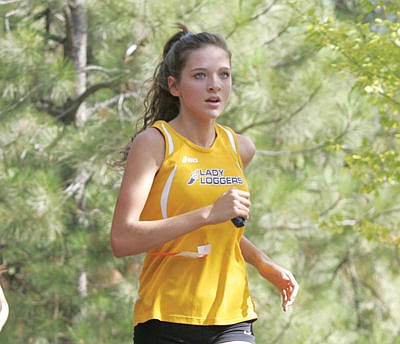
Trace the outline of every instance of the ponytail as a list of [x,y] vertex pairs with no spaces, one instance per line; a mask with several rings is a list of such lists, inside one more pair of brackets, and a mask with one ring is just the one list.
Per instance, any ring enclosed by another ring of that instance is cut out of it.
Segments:
[[[180,30],[172,36],[165,44],[163,50],[162,59],[156,68],[153,75],[153,82],[148,92],[144,102],[145,111],[143,117],[142,116],[143,124],[141,130],[145,129],[156,121],[161,120],[170,121],[178,115],[180,107],[179,98],[172,95],[170,92],[168,85],[168,76],[170,75],[177,79],[179,79],[181,71],[187,56],[183,56],[183,51],[181,52],[182,41],[191,35],[187,27],[183,23],[178,23],[177,26]],[[179,44],[179,48],[175,46]]]

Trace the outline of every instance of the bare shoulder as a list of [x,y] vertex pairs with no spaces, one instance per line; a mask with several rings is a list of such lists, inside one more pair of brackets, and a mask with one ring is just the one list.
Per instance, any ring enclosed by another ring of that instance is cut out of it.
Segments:
[[148,128],[136,135],[132,143],[130,151],[128,157],[128,166],[133,160],[136,164],[138,158],[139,159],[150,160],[154,162],[160,167],[164,159],[165,145],[164,138],[162,134],[155,128]]
[[157,146],[159,148],[164,146],[164,140],[163,136],[158,129],[151,127],[150,127],[136,135],[133,141],[133,145],[143,145],[143,144],[147,145],[149,144]]
[[253,142],[249,137],[239,134],[237,134],[237,135],[239,146],[240,153],[244,167],[246,168],[251,161],[254,156],[256,152],[256,148],[254,143]]

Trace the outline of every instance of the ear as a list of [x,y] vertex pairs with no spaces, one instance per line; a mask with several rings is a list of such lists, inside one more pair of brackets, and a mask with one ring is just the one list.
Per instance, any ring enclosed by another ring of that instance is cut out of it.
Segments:
[[176,79],[174,77],[170,76],[168,76],[167,82],[168,80],[168,85],[170,92],[173,96],[179,97],[179,91]]

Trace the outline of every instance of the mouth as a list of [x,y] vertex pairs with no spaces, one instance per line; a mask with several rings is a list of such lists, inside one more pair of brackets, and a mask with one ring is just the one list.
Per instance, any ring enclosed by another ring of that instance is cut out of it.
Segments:
[[209,103],[213,104],[217,104],[221,102],[221,99],[219,97],[215,96],[211,97],[210,97],[206,99],[206,102]]

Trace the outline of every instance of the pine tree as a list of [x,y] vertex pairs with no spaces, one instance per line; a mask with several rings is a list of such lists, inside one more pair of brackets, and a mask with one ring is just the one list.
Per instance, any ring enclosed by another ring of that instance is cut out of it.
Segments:
[[[396,29],[376,36],[356,20],[371,14],[371,8],[362,3],[337,1],[335,6],[322,2],[274,0],[226,1],[195,0],[184,3],[180,1],[76,1],[12,0],[0,2],[3,27],[0,37],[0,238],[1,256],[8,269],[2,281],[10,306],[10,317],[0,337],[1,343],[117,343],[130,341],[133,304],[142,256],[120,259],[112,258],[109,245],[110,224],[122,171],[111,164],[136,130],[134,124],[141,112],[144,93],[165,41],[175,31],[174,22],[183,21],[195,32],[205,30],[220,33],[226,37],[233,54],[234,88],[229,107],[220,120],[254,139],[258,149],[255,160],[247,170],[252,193],[252,212],[246,235],[274,259],[294,272],[302,287],[294,311],[288,314],[281,312],[279,294],[249,266],[250,284],[260,318],[255,324],[258,343],[390,343],[399,333],[398,303],[394,286],[399,280],[396,268],[399,259],[397,241],[389,242],[398,225],[398,214],[394,211],[398,202],[398,184],[379,181],[376,176],[397,178],[397,78],[390,76],[396,66]],[[371,75],[381,75],[386,96],[373,98],[376,102],[371,105],[369,96],[376,93]],[[357,59],[363,61],[370,52],[376,52],[377,64],[357,68]],[[353,47],[352,38],[362,36],[369,45]],[[385,170],[374,169],[381,153],[390,152],[377,164]],[[376,115],[379,111],[382,127],[377,131]],[[397,27],[398,19],[383,25]],[[354,54],[347,61],[340,53]],[[394,48],[384,54],[382,47]]]

